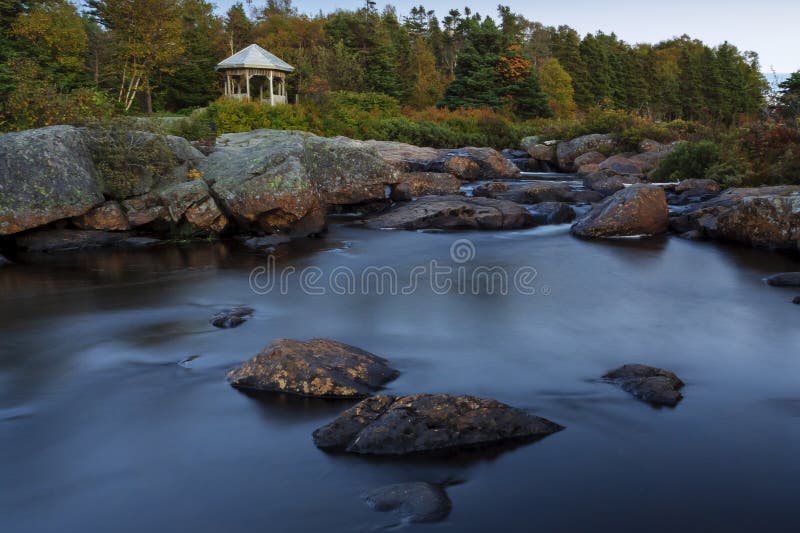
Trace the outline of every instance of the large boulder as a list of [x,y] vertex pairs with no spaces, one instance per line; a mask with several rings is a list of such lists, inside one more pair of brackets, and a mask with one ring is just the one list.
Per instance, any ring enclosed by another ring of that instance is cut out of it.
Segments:
[[375,148],[363,142],[340,137],[330,139],[295,131],[257,130],[247,133],[221,135],[218,139],[216,149],[200,164],[203,175],[222,208],[242,229],[257,229],[269,232],[296,235],[306,235],[321,232],[325,226],[325,215],[328,204],[347,205],[382,200],[386,197],[386,186],[397,182],[397,172],[382,159]]
[[618,385],[624,390],[641,400],[657,406],[675,406],[683,398],[679,390],[685,385],[679,377],[671,371],[639,364],[627,364],[605,374],[604,378]]
[[576,170],[575,163],[576,158],[586,153],[594,151],[602,151],[612,149],[616,146],[616,142],[614,138],[611,134],[589,134],[567,141],[558,143],[556,147],[556,156],[559,169],[565,171],[572,172]]
[[125,231],[131,229],[128,220],[120,204],[114,201],[108,201],[92,209],[83,215],[72,219],[72,223],[80,229],[89,230],[118,231]]
[[666,232],[669,225],[669,216],[665,193],[660,187],[641,184],[636,184],[617,192],[599,203],[595,204],[589,212],[575,223],[571,229],[572,233],[580,237],[595,238],[642,235],[654,235]]
[[380,395],[366,399],[343,413],[331,423],[313,432],[314,445],[322,449],[372,455],[399,455],[491,446],[508,442],[531,440],[549,435],[562,429],[560,425],[494,400],[465,396],[454,396],[443,394],[419,394],[410,396]]
[[104,201],[85,135],[81,130],[70,126],[53,126],[43,128],[0,135],[0,235],[12,234],[63,219],[81,215]]
[[396,197],[395,192],[397,188],[402,186],[403,191],[412,197],[416,197],[430,195],[440,195],[455,194],[459,192],[461,185],[461,181],[457,179],[454,175],[445,173],[421,172],[412,172],[399,174],[399,183],[392,188],[392,199],[400,200],[408,199],[405,196],[401,197]]
[[260,391],[280,392],[306,396],[333,398],[360,398],[378,390],[386,383],[397,377],[399,373],[391,367],[385,359],[355,347],[327,339],[313,339],[306,341],[287,339],[277,339],[254,357],[228,374],[227,379],[236,388]]
[[573,163],[576,169],[579,169],[587,165],[598,165],[603,162],[607,160],[607,156],[599,152],[594,151],[590,151],[579,156],[575,158]]
[[683,141],[678,141],[667,144],[663,144],[651,140],[645,139],[639,143],[639,153],[630,157],[629,159],[640,166],[643,173],[649,173],[659,165],[661,161],[669,155]]
[[499,152],[491,148],[466,147],[457,149],[438,149],[423,147],[419,147],[402,143],[387,141],[367,141],[368,145],[375,148],[385,161],[401,172],[440,172],[452,174],[461,180],[472,181],[479,179],[517,179],[520,174],[520,170]]
[[628,175],[643,175],[643,165],[639,162],[621,155],[614,155],[599,163],[599,169],[611,172],[615,174]]
[[172,222],[179,224],[184,223],[194,231],[207,234],[223,232],[228,225],[228,219],[220,210],[215,201],[211,196],[207,184],[202,180],[198,179],[192,181],[184,182],[174,185],[160,192],[160,198],[168,213]]
[[533,159],[547,163],[552,165],[556,165],[558,161],[556,153],[556,147],[559,142],[554,140],[541,142],[538,137],[537,136],[523,138],[520,145],[531,157]]
[[516,229],[534,225],[533,218],[522,206],[512,202],[487,198],[454,196],[429,196],[401,206],[389,212],[368,220],[365,225],[370,228],[379,229],[389,228],[410,230],[429,229],[483,229],[487,230],[504,229]]
[[689,205],[689,207],[670,219],[670,228],[677,232],[698,231],[703,237],[738,242],[757,247],[797,251],[800,247],[800,186],[788,186],[777,186],[727,189],[707,200]]

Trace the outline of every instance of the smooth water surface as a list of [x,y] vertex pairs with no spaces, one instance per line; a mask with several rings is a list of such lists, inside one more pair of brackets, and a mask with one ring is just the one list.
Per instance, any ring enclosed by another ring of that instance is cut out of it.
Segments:
[[[0,532],[170,531],[363,532],[398,524],[395,516],[370,510],[359,495],[377,486],[405,481],[462,482],[448,488],[454,510],[442,524],[400,526],[413,531],[799,531],[800,472],[800,307],[789,303],[796,291],[767,287],[761,278],[774,272],[800,269],[796,260],[769,252],[669,238],[588,242],[570,237],[565,226],[499,233],[431,233],[372,231],[339,223],[325,237],[279,249],[275,269],[317,267],[325,280],[338,266],[360,273],[369,266],[392,267],[406,283],[413,268],[434,261],[453,267],[499,266],[511,273],[522,266],[535,268],[534,294],[490,294],[487,286],[468,287],[457,278],[448,294],[436,294],[425,275],[413,294],[305,294],[296,276],[290,276],[286,293],[255,294],[248,283],[252,268],[267,265],[267,257],[226,242],[60,255],[0,269]],[[567,429],[541,441],[496,454],[459,456],[450,459],[382,460],[323,453],[313,446],[310,433],[353,403],[271,396],[257,400],[227,386],[224,374],[277,337],[331,337],[389,358],[403,374],[386,389],[390,393],[444,392],[496,398],[565,425]],[[605,371],[631,361],[669,368],[685,379],[684,399],[676,409],[653,409],[599,378]],[[256,316],[239,328],[219,331],[208,323],[214,312],[231,305],[252,305]],[[458,239],[470,239],[476,256],[463,264],[452,261],[451,246]]]

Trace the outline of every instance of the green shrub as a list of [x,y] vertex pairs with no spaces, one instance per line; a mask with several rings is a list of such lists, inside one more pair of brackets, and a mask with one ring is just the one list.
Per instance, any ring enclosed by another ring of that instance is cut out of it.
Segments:
[[706,178],[709,169],[720,163],[720,147],[712,141],[700,141],[695,143],[684,143],[675,148],[675,150],[664,159],[653,173],[653,178],[670,181],[677,181],[687,179],[699,179]]

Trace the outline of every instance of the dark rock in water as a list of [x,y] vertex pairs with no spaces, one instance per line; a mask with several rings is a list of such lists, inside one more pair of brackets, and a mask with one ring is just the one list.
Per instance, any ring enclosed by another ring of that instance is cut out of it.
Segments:
[[142,246],[161,242],[156,239],[145,237],[136,237],[127,232],[111,232],[91,230],[77,230],[57,229],[55,230],[39,230],[23,234],[16,237],[15,242],[20,249],[30,252],[64,252],[112,246]]
[[577,215],[570,205],[562,202],[542,202],[535,205],[532,214],[536,223],[541,225],[552,224],[562,224],[572,222]]
[[362,496],[369,506],[378,511],[393,511],[399,514],[404,522],[432,522],[444,519],[450,513],[452,506],[451,502],[446,492],[441,486],[424,482],[411,482],[385,486],[368,492]]
[[733,241],[756,247],[797,251],[800,240],[800,186],[791,185],[742,188],[730,188],[715,195],[711,198],[698,203],[692,203],[685,209],[670,219],[670,226],[674,231],[681,232],[692,230],[700,231],[706,238]]
[[660,187],[641,184],[635,184],[614,194],[603,201],[594,205],[588,213],[574,224],[571,231],[575,235],[586,238],[602,238],[622,236],[655,235],[666,232],[669,225],[669,216],[665,193]]
[[252,237],[243,241],[244,245],[252,249],[260,250],[273,248],[279,245],[287,243],[291,241],[291,238],[287,236],[278,234],[271,235],[258,237]]
[[389,366],[388,361],[371,353],[349,345],[326,339],[313,339],[306,341],[287,339],[277,339],[257,355],[229,373],[227,377],[232,386],[243,389],[274,392],[281,392],[306,396],[329,398],[360,398],[378,390],[386,383],[396,378],[400,373]]
[[702,233],[696,230],[691,230],[680,234],[679,237],[686,240],[701,240],[705,238]]
[[795,304],[800,305],[800,296],[797,296],[791,301]]
[[10,261],[2,255],[0,255],[0,267],[2,267],[6,265],[11,264],[11,261]]
[[775,274],[766,278],[766,283],[772,286],[789,287],[800,287],[800,272],[787,272],[783,273]]
[[524,158],[517,158],[509,159],[513,164],[523,172],[539,172],[543,170],[542,166],[539,161],[530,157]]
[[443,394],[420,394],[402,397],[383,395],[368,398],[344,412],[338,418],[313,432],[314,444],[321,449],[372,455],[399,455],[471,448],[480,448],[516,441],[530,440],[543,437],[563,429],[560,425],[509,406],[498,401],[467,396],[454,396]]
[[452,195],[450,196],[426,196],[414,202],[403,205],[387,213],[368,220],[366,226],[375,229],[389,228],[410,230],[431,229],[482,229],[486,230],[505,229],[515,229],[534,225],[533,217],[521,206],[511,202],[486,198],[472,198]]
[[615,383],[627,392],[644,401],[654,405],[675,406],[683,398],[679,391],[685,384],[671,371],[639,364],[627,364],[621,367],[606,373],[603,377]]
[[240,306],[224,310],[214,315],[214,316],[210,322],[213,326],[220,328],[234,328],[240,325],[246,321],[247,317],[251,316],[255,312],[252,308],[241,306]]

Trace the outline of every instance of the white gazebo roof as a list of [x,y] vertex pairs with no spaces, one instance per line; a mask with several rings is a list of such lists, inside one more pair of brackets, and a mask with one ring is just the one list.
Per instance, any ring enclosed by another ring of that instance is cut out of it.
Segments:
[[216,67],[217,70],[221,69],[244,68],[262,69],[277,70],[287,72],[293,72],[295,68],[256,44],[252,44],[219,63]]

